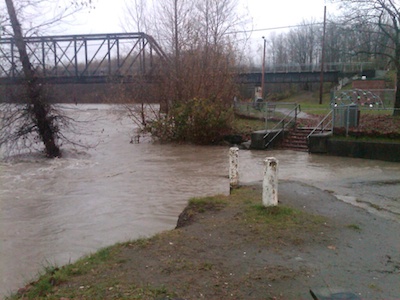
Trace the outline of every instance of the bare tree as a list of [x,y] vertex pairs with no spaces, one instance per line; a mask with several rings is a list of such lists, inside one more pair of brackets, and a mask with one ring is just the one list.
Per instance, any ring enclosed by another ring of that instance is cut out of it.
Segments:
[[12,27],[14,32],[15,41],[17,46],[24,73],[29,104],[27,104],[27,112],[31,119],[43,143],[44,143],[47,156],[52,157],[60,157],[61,153],[59,147],[56,143],[55,134],[55,128],[53,120],[49,115],[49,108],[43,100],[43,93],[41,85],[37,82],[37,78],[29,60],[29,57],[27,53],[25,41],[24,41],[21,27],[18,21],[14,5],[12,0],[5,0]]
[[127,31],[147,32],[148,15],[147,4],[147,0],[125,0],[125,18],[123,22],[122,27]]
[[[235,80],[235,68],[237,64],[237,35],[235,36],[243,19],[237,15],[237,0],[231,0],[199,0],[194,2],[186,0],[161,0],[156,3],[153,24],[149,23],[149,29],[153,28],[158,32],[153,34],[160,40],[171,60],[171,64],[163,69],[158,87],[160,98],[164,98],[164,102],[175,109],[171,110],[167,109],[168,114],[165,124],[172,124],[177,125],[175,121],[184,117],[193,118],[194,112],[187,106],[194,105],[200,109],[204,103],[209,106],[211,102],[218,103],[216,113],[220,115],[227,109],[237,91]],[[186,112],[178,118],[172,113],[181,113]],[[201,105],[199,99],[205,99]],[[182,137],[185,135],[175,134]],[[191,101],[196,98],[198,101]]]
[[[378,55],[387,57],[390,63],[395,69],[397,73],[397,82],[396,86],[400,87],[400,9],[399,2],[395,0],[337,0],[332,2],[337,2],[341,4],[341,8],[344,12],[343,21],[354,30],[361,32],[367,32],[371,34],[370,38],[364,40],[360,48],[354,50],[356,54]],[[398,87],[396,91],[393,116],[400,116],[400,90]]]
[[157,14],[156,27],[161,35],[161,39],[165,41],[163,44],[167,46],[167,50],[171,53],[172,58],[171,81],[172,85],[170,85],[175,92],[174,98],[178,101],[181,101],[185,98],[183,94],[184,81],[182,57],[181,56],[183,51],[190,49],[193,41],[192,37],[194,33],[193,6],[190,0],[168,0],[157,2],[158,6]]
[[[245,19],[237,14],[237,0],[225,0],[221,1],[213,0],[190,1],[186,0],[170,0],[166,1],[157,1],[154,5],[153,20],[146,19],[149,30],[154,30],[158,32],[148,32],[152,35],[156,36],[170,57],[172,63],[168,80],[171,93],[170,98],[176,101],[184,101],[190,98],[204,96],[204,90],[199,92],[205,84],[204,79],[208,78],[207,86],[213,78],[210,74],[211,69],[216,74],[229,64],[222,64],[221,56],[225,56],[225,62],[229,62],[230,69],[234,66],[233,62],[238,58],[237,52],[238,48],[235,44],[239,39],[235,33],[240,27]],[[215,94],[215,90],[210,90],[208,94]],[[218,59],[220,64],[215,64]]]
[[[61,136],[60,129],[62,123],[60,115],[56,113],[53,107],[49,102],[43,85],[38,82],[38,75],[32,66],[29,58],[21,24],[18,19],[17,12],[15,8],[13,0],[5,0],[10,24],[13,31],[8,33],[14,36],[16,48],[17,47],[24,77],[24,92],[20,94],[23,104],[4,106],[3,104],[2,111],[3,116],[0,131],[0,146],[17,147],[15,146],[32,147],[38,136],[44,146],[46,155],[51,158],[60,157],[61,153],[57,140]],[[22,3],[22,8],[26,5],[36,4],[40,2],[27,1]],[[79,5],[74,0],[69,5]]]
[[197,15],[197,21],[195,25],[198,31],[198,34],[202,36],[202,41],[208,45],[220,46],[226,44],[231,37],[238,37],[233,33],[243,25],[244,21],[241,15],[239,15],[237,11],[238,5],[238,0],[204,0],[202,1],[198,1],[196,5]]
[[343,55],[343,49],[347,47],[348,41],[348,35],[345,34],[339,25],[332,22],[327,24],[325,42],[325,58],[326,62],[336,62],[338,63],[347,61],[347,57]]
[[[56,34],[61,25],[69,25],[72,23],[76,22],[75,14],[85,8],[94,9],[94,7],[91,0],[86,0],[82,1],[76,0],[60,0],[56,1],[46,0],[14,0],[13,2],[15,11],[21,26],[24,36],[34,36],[41,35],[45,32],[48,34]],[[5,22],[3,22],[2,30],[5,36],[13,36],[13,29],[12,29],[9,15],[5,13],[3,17]],[[5,1],[0,4],[0,11],[3,10],[7,12]]]
[[286,36],[282,33],[278,35],[274,34],[273,34],[269,37],[268,42],[269,47],[268,52],[272,56],[270,64],[272,68],[278,65],[284,65],[289,63],[288,49],[287,48],[288,46],[285,40]]

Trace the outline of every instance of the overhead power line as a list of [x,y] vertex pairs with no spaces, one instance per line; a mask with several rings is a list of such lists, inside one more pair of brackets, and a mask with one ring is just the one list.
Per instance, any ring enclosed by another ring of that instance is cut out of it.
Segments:
[[266,31],[277,30],[293,28],[304,27],[316,25],[323,25],[323,21],[319,23],[302,24],[296,25],[290,25],[275,27],[260,28],[244,30],[232,31],[225,33],[227,34],[246,33],[259,32]]

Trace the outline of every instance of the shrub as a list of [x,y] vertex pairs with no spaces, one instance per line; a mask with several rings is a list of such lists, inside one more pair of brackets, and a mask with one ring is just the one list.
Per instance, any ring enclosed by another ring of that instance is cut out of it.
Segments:
[[233,113],[232,109],[222,102],[215,99],[191,99],[190,101],[175,103],[168,113],[150,124],[147,129],[152,133],[152,135],[162,141],[187,142],[197,144],[212,144],[220,142],[225,134],[230,132],[231,125],[233,118]]

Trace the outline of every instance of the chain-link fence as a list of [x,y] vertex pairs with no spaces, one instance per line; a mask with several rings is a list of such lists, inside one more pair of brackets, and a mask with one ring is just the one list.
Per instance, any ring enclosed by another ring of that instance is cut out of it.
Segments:
[[274,128],[276,124],[286,117],[291,117],[296,118],[299,111],[295,110],[297,103],[285,103],[263,102],[234,102],[234,109],[236,114],[242,117],[247,118],[263,120],[265,123],[265,129],[270,129]]

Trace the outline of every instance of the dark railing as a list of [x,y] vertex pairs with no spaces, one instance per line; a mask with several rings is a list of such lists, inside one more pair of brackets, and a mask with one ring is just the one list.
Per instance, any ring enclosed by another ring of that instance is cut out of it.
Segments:
[[[294,71],[290,72],[273,72],[267,71],[264,75],[264,79],[266,83],[303,83],[320,82],[320,72],[316,72],[304,71],[298,72]],[[262,78],[262,72],[251,72],[249,73],[242,73],[238,74],[237,82],[244,84],[261,84]],[[332,82],[337,83],[339,80],[339,71],[324,71],[324,82]]]
[[283,133],[286,128],[290,126],[295,126],[297,122],[297,118],[298,114],[301,110],[301,108],[299,104],[295,104],[295,107],[290,111],[270,130],[263,136],[264,140],[267,140],[265,147],[266,148],[274,141],[276,137]]
[[310,133],[307,137],[307,140],[309,140],[310,136],[311,136],[317,132],[321,133],[326,132],[333,132],[333,110],[331,110],[315,127]]
[[[324,72],[333,72],[337,71],[343,73],[362,72],[366,70],[377,69],[377,66],[370,62],[325,62],[324,65]],[[271,73],[276,73],[299,72],[321,72],[321,67],[320,63],[308,64],[289,63],[287,64],[272,64],[274,65],[267,64],[265,67],[266,72]],[[251,69],[250,72],[261,72],[261,67]]]

